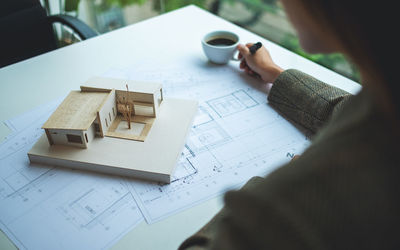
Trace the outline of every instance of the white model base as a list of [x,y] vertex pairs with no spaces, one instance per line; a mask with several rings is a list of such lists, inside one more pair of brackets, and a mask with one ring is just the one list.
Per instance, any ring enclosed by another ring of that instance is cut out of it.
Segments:
[[159,113],[145,141],[143,142],[138,141],[107,137],[102,138],[98,137],[94,138],[89,147],[85,149],[61,145],[49,145],[46,135],[43,135],[28,153],[30,162],[40,163],[51,165],[99,172],[116,175],[132,177],[167,183],[170,183],[178,158],[183,148],[194,117],[197,112],[197,101],[174,99],[165,99],[162,105]]

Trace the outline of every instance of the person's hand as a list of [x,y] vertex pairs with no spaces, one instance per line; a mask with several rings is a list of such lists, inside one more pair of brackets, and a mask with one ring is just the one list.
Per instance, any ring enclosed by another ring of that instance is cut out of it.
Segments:
[[275,80],[284,70],[274,63],[267,49],[263,46],[257,50],[255,54],[252,55],[248,49],[254,44],[250,43],[245,44],[247,45],[239,44],[237,47],[239,54],[239,59],[242,59],[240,64],[240,68],[244,70],[247,73],[251,75],[260,77],[264,81],[268,83],[273,83]]

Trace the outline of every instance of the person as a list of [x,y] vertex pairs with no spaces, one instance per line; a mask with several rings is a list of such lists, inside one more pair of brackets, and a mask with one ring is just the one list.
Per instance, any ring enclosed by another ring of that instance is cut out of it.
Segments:
[[298,158],[279,168],[264,178],[254,177],[240,190],[227,192],[224,197],[225,206],[210,222],[180,245],[180,249],[400,249],[399,227],[400,223],[400,166],[399,127],[400,107],[396,64],[391,59],[397,60],[397,43],[393,33],[397,31],[396,11],[395,2],[385,0],[377,2],[372,1],[338,0],[281,0],[283,6],[299,37],[301,46],[309,53],[343,53],[357,66],[361,74],[362,90],[355,96],[318,80],[296,69],[284,70],[273,61],[267,49],[262,46],[253,56],[249,51],[250,44],[237,46],[242,59],[240,67],[249,74],[260,76],[260,84],[273,83],[267,98],[269,103],[289,119],[305,127],[313,133],[312,144]]

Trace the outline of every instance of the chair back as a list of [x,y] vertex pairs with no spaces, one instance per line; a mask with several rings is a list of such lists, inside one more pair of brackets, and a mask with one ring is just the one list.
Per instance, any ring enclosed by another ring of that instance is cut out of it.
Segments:
[[0,0],[0,7],[0,67],[2,67],[52,50],[57,48],[57,43],[52,25],[48,20],[46,12],[38,0]]

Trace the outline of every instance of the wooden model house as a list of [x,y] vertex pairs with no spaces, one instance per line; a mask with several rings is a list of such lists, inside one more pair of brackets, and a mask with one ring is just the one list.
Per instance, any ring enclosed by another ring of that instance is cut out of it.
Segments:
[[[127,90],[117,89],[110,89],[85,86],[81,86],[81,91],[71,91],[70,93],[42,127],[45,131],[49,144],[60,144],[84,148],[90,147],[90,143],[96,136],[101,137],[106,136],[140,141],[144,141],[151,128],[163,99],[161,85],[152,83],[136,83],[132,86],[126,85]],[[130,92],[128,87],[132,87]]]
[[172,175],[183,148],[194,117],[197,112],[197,101],[168,98],[164,99],[161,84],[153,83],[145,83],[109,78],[95,77],[90,79],[77,91],[72,91],[58,107],[43,126],[45,133],[32,148],[28,153],[30,162],[99,172],[145,179],[167,183],[171,182]]

